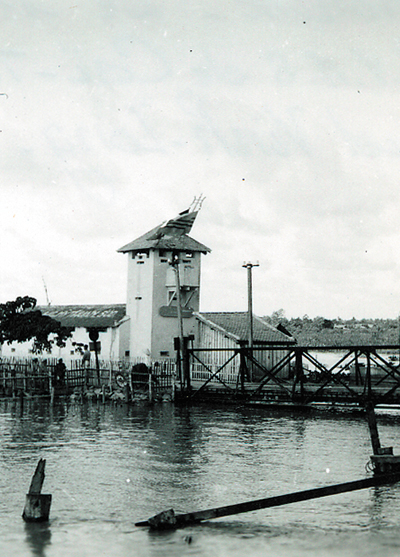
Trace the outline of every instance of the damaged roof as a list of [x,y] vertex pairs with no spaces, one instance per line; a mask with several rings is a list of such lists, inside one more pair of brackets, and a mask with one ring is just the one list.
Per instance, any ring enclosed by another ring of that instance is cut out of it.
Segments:
[[119,253],[134,252],[139,252],[143,250],[153,249],[170,250],[187,251],[207,253],[211,252],[211,249],[209,248],[185,234],[178,236],[171,235],[171,236],[164,235],[160,238],[156,236],[161,226],[158,226],[135,240],[117,250]]

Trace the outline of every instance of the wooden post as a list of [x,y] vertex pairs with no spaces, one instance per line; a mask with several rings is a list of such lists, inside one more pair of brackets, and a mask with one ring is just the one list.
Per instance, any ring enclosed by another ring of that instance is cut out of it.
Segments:
[[240,381],[241,391],[243,395],[245,392],[245,377],[247,369],[246,366],[246,360],[243,345],[240,349],[239,355],[240,359],[239,369],[240,375]]
[[92,342],[93,342],[94,351],[95,355],[96,371],[98,387],[101,387],[101,383],[100,370],[99,361],[98,357],[97,342],[99,338],[99,332],[97,329],[93,328],[94,329],[89,329],[89,337]]
[[159,514],[147,520],[136,523],[135,526],[148,526],[153,529],[173,529],[199,523],[205,520],[253,511],[261,509],[274,507],[307,500],[319,498],[336,494],[359,490],[375,486],[398,481],[400,478],[399,474],[379,476],[338,484],[282,495],[221,507],[183,514],[175,515],[174,510],[170,509]]
[[191,385],[190,364],[188,346],[189,337],[184,337],[183,340],[182,360],[183,364],[183,370],[184,376],[186,379],[186,384],[187,392],[191,392]]
[[149,399],[149,403],[152,403],[153,401],[152,384],[152,371],[150,367],[148,378],[148,385]]
[[367,360],[366,379],[366,391],[368,399],[371,399],[372,393],[371,369],[371,367],[370,353],[368,350],[367,356]]
[[360,385],[362,382],[361,374],[360,369],[358,357],[358,352],[356,349],[355,354],[355,382],[356,386]]
[[22,366],[23,384],[23,388],[24,392],[27,392],[27,377],[28,367],[27,363],[23,363]]
[[101,381],[100,370],[98,354],[97,347],[97,341],[95,341],[94,344],[95,359],[96,365],[96,372],[98,387],[101,387]]
[[171,401],[174,402],[175,400],[176,385],[175,374],[174,372],[171,372]]
[[298,348],[294,348],[295,356],[295,374],[292,389],[292,399],[295,400],[296,391],[296,387],[299,382],[300,385],[300,399],[302,403],[304,399],[304,378],[302,358],[302,350]]
[[376,417],[373,404],[370,402],[368,402],[365,407],[368,423],[373,451],[373,454],[376,455],[381,454],[381,447],[377,425]]
[[16,372],[17,374],[16,368],[16,364],[14,363],[12,370],[12,393],[13,398],[15,398],[17,394],[17,381]]
[[176,365],[178,374],[180,389],[181,393],[183,390],[183,378],[182,369],[181,346],[180,338],[176,337],[174,340],[174,344],[176,352]]
[[48,377],[49,393],[51,393],[53,384],[52,383],[52,367],[49,365],[47,368],[48,373]]
[[45,476],[44,472],[46,460],[41,458],[38,463],[32,479],[28,494],[26,496],[26,500],[24,510],[22,516],[26,522],[41,522],[48,521],[49,517],[52,496],[49,494],[41,494],[41,491]]

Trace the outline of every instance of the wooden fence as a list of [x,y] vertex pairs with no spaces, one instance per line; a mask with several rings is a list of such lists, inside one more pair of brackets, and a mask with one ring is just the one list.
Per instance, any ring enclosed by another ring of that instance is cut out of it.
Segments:
[[19,359],[15,358],[0,358],[0,397],[11,397],[27,395],[32,396],[50,396],[53,386],[58,394],[69,395],[75,392],[101,391],[108,395],[119,391],[131,397],[140,392],[147,393],[152,399],[167,393],[172,394],[175,385],[176,363],[172,360],[155,361],[149,366],[141,362],[117,361],[111,361],[99,360],[99,367],[84,367],[80,361],[71,361],[61,380],[57,379],[57,358],[42,359],[34,358]]

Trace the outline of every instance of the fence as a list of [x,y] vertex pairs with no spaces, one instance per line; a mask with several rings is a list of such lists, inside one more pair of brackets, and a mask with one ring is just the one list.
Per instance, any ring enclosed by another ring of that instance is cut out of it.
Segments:
[[152,398],[168,393],[172,393],[175,384],[176,366],[174,360],[153,361],[149,367],[142,362],[116,361],[99,360],[99,367],[84,367],[80,361],[71,361],[69,368],[65,368],[63,374],[59,376],[57,365],[58,360],[54,358],[40,359],[36,358],[30,359],[0,358],[0,396],[7,397],[27,394],[33,396],[37,395],[50,396],[53,386],[57,394],[68,395],[78,391],[82,392],[87,391],[99,390],[110,395],[116,391],[124,392],[129,397],[141,392],[146,393]]

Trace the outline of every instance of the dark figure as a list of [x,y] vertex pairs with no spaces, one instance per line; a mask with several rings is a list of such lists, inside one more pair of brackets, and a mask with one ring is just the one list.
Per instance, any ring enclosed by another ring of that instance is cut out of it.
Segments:
[[87,344],[85,344],[84,347],[84,351],[82,359],[82,363],[83,367],[90,367],[90,360],[91,356],[89,348]]
[[61,386],[65,384],[65,381],[66,367],[62,359],[59,359],[54,369],[54,384],[57,386]]

